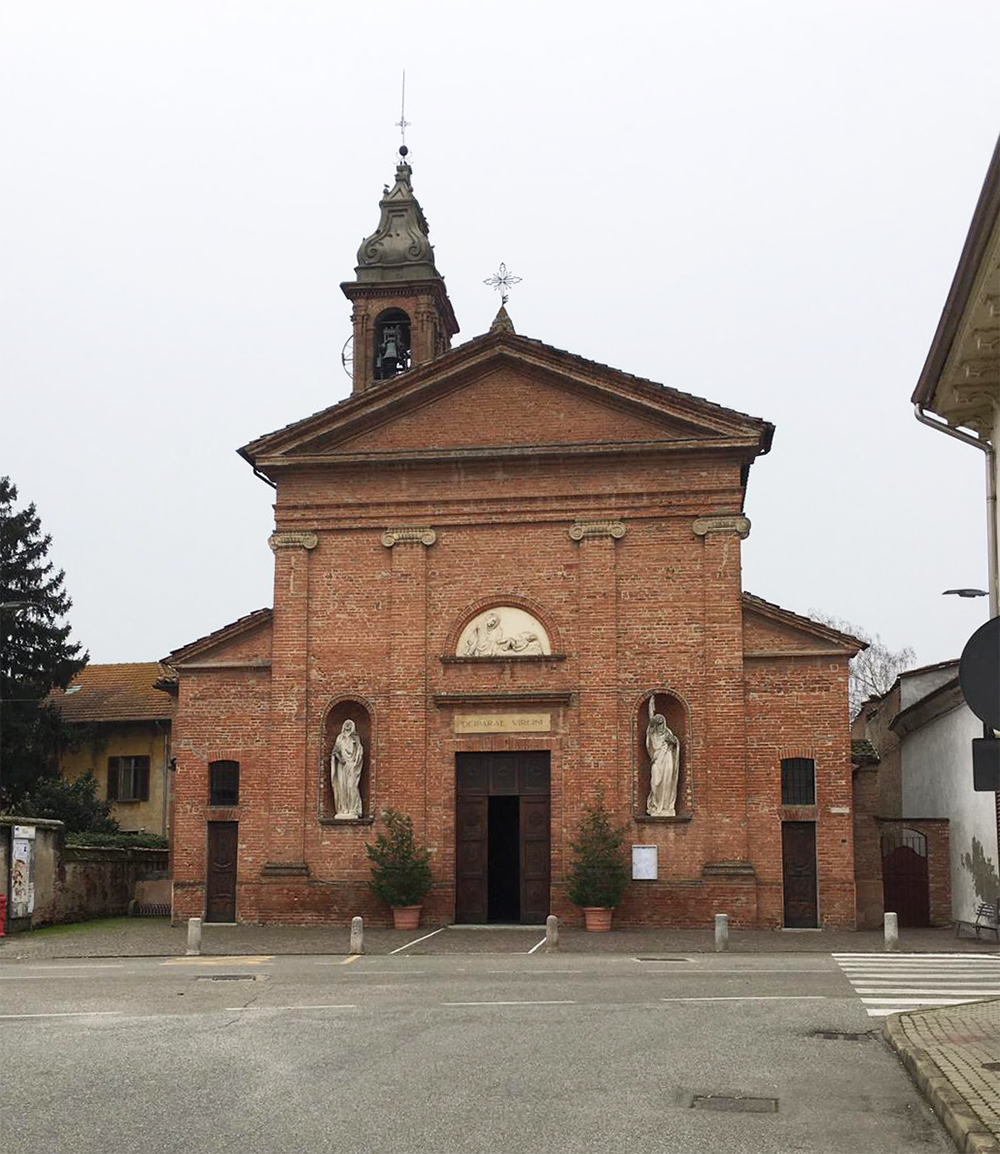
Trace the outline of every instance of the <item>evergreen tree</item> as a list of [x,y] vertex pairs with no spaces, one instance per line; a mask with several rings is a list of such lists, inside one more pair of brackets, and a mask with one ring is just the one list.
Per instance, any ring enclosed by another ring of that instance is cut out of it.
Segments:
[[73,604],[63,588],[64,573],[47,560],[52,537],[43,534],[34,504],[16,511],[17,490],[8,477],[0,477],[0,720],[0,806],[13,811],[39,778],[56,776],[58,747],[65,729],[58,710],[45,700],[53,689],[63,689],[86,664],[89,655],[69,640],[71,626],[61,620]]

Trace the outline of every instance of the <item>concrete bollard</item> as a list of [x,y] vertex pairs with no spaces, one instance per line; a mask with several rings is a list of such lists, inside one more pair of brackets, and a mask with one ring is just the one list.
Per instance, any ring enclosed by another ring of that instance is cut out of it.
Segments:
[[714,919],[715,927],[715,952],[723,952],[728,950],[729,942],[729,916],[726,914],[716,914]]
[[549,915],[546,920],[545,949],[546,953],[559,950],[559,923],[556,915]]
[[898,943],[898,915],[894,912],[886,912],[884,915],[884,949],[887,951],[894,951]]
[[364,955],[364,928],[363,919],[360,915],[352,918],[351,926],[349,954],[354,955]]
[[197,917],[188,918],[187,950],[186,955],[201,955],[202,924],[202,919]]

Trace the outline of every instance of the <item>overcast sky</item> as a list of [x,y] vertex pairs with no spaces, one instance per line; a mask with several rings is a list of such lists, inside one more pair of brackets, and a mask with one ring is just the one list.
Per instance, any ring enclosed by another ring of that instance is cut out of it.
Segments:
[[942,309],[1000,125],[996,64],[1000,11],[994,2],[883,2],[405,3],[4,0],[0,33],[3,426],[1,467],[38,509],[74,603],[70,621],[94,661],[151,660],[272,600],[271,492],[234,452],[239,445],[344,398],[350,386],[339,359],[351,312],[338,284],[352,278],[359,241],[377,225],[380,190],[393,177],[401,69],[405,66],[413,180],[465,340],[486,330],[499,302],[482,282],[502,260],[523,279],[508,306],[519,332],[774,422],[774,450],[753,467],[746,506],[754,528],[744,547],[744,587],[800,613],[814,608],[879,633],[892,648],[913,644],[922,663],[953,657],[987,613],[985,602],[941,597],[944,588],[986,585],[983,455],[916,424],[908,404]]

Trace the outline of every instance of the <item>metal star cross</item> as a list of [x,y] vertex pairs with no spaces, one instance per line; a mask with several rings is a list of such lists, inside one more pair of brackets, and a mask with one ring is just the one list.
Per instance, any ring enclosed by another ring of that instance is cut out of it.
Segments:
[[501,262],[498,272],[485,279],[483,283],[492,287],[501,293],[502,306],[506,304],[509,298],[509,290],[515,285],[521,282],[522,278],[514,275],[508,271],[505,264]]

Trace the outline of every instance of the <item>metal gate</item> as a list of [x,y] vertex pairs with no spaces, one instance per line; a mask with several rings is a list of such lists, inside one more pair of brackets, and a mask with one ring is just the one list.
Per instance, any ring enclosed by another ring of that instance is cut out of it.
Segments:
[[897,913],[899,926],[907,927],[925,927],[930,925],[927,849],[926,836],[918,830],[902,827],[897,827],[883,832],[882,840],[883,907],[885,911]]

